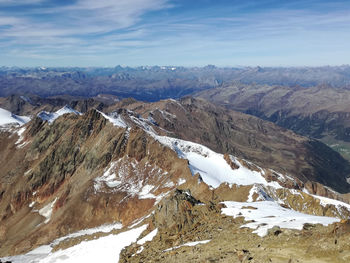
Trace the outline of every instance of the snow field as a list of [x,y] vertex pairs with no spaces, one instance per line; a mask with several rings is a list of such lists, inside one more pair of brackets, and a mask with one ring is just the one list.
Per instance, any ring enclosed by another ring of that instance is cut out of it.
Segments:
[[240,202],[226,201],[222,203],[225,204],[226,208],[222,208],[222,213],[228,216],[232,216],[235,218],[240,216],[244,217],[246,221],[255,220],[240,227],[247,227],[256,230],[252,231],[262,237],[268,233],[268,230],[278,225],[280,228],[284,228],[301,230],[305,223],[328,225],[341,220],[336,218],[304,214],[293,210],[284,208],[280,206],[274,201],[245,202]]
[[[142,232],[147,229],[148,225],[146,224],[139,227],[117,234],[112,234],[92,240],[84,241],[76,245],[69,248],[52,252],[52,247],[49,245],[40,247],[26,254],[12,257],[3,258],[2,260],[8,260],[14,263],[57,263],[61,262],[68,263],[78,263],[82,262],[87,263],[93,263],[97,262],[112,263],[118,262],[120,253],[123,248],[130,245],[133,242],[135,242]],[[94,229],[84,230],[77,232],[83,234],[87,232],[92,233]],[[101,228],[94,228],[97,231]],[[73,233],[69,236],[75,236]],[[108,229],[108,226],[104,227]]]
[[26,116],[20,116],[13,114],[9,111],[2,108],[0,108],[0,126],[4,126],[8,125],[13,124],[20,126],[21,126],[30,121],[30,118]]

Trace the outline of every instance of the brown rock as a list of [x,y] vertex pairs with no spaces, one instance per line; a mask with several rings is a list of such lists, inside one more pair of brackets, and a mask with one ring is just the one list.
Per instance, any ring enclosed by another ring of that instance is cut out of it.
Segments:
[[153,220],[155,226],[161,231],[167,232],[173,234],[187,230],[192,227],[194,221],[194,217],[192,209],[194,206],[200,203],[200,201],[193,198],[189,190],[175,190],[174,194],[167,198],[161,201],[156,210]]
[[238,169],[239,167],[237,164],[232,161],[229,155],[230,154],[225,153],[224,156],[225,161],[227,162],[232,169],[233,170]]

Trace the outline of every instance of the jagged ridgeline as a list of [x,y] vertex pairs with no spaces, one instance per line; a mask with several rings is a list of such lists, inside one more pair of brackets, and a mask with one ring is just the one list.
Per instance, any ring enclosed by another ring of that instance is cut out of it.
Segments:
[[[4,121],[1,125],[0,142],[0,257],[15,262],[52,261],[60,259],[71,260],[98,260],[103,254],[107,262],[144,262],[161,261],[165,262],[210,261],[235,262],[250,261],[265,262],[277,260],[300,260],[319,258],[321,262],[345,262],[350,255],[346,247],[350,236],[348,218],[350,210],[346,195],[349,191],[348,177],[350,173],[349,163],[330,148],[320,142],[301,136],[255,117],[222,108],[200,99],[187,98],[146,103],[131,99],[123,100],[107,96],[89,99],[66,97],[43,99],[35,96],[13,97],[2,100]],[[325,249],[320,254],[319,247],[309,242],[317,237]],[[308,255],[304,253],[305,244],[309,244]]]

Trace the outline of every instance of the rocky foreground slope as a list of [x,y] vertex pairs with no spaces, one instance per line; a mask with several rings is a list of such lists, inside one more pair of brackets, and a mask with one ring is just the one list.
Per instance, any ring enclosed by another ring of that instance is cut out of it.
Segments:
[[[269,229],[264,237],[251,233],[252,229],[245,224],[244,217],[232,217],[230,213],[230,202],[225,202],[217,205],[209,204],[204,205],[180,191],[176,191],[174,195],[164,200],[156,210],[151,223],[153,230],[142,239],[152,239],[144,244],[141,240],[122,250],[120,262],[257,262],[347,262],[350,257],[348,246],[350,225],[349,221],[344,221],[330,225],[326,227],[307,223],[299,230],[281,228],[277,225]],[[249,203],[242,207],[241,212],[245,214],[260,211],[256,203]],[[270,221],[279,216],[276,211],[270,212],[266,221]],[[285,217],[285,221],[293,220],[293,217]],[[168,218],[176,218],[176,225],[172,220]],[[182,217],[178,218],[180,213]],[[274,223],[278,224],[276,219]]]
[[[17,262],[52,262],[60,260],[67,262],[94,262],[104,256],[105,262],[169,262],[176,260],[180,262],[218,262],[254,262],[296,260],[303,262],[347,262],[349,255],[346,249],[350,237],[347,218],[350,214],[350,204],[330,198],[342,199],[341,195],[321,184],[317,177],[299,178],[296,172],[271,169],[266,159],[256,163],[258,156],[253,150],[260,151],[276,138],[282,138],[270,149],[279,149],[280,145],[285,145],[289,151],[295,151],[306,160],[303,164],[313,167],[306,157],[311,154],[302,148],[307,139],[242,114],[224,114],[203,101],[185,99],[179,102],[170,100],[152,104],[144,104],[134,101],[125,101],[103,108],[109,114],[93,109],[81,114],[66,107],[62,114],[46,114],[56,118],[43,120],[40,114],[22,127],[8,126],[0,134],[0,256],[14,256],[2,259]],[[318,246],[311,244],[304,254],[303,245],[316,238],[320,240],[319,245],[326,249],[321,251]],[[243,149],[245,144],[249,150],[234,156],[228,149]],[[242,135],[249,132],[255,140],[254,145]],[[269,151],[275,167],[281,159],[273,155],[273,151]],[[344,174],[334,174],[334,178],[339,178],[340,186],[346,178]],[[214,141],[223,143],[209,148],[201,144],[215,145]],[[266,132],[254,132],[255,126]],[[242,158],[243,153],[252,159]],[[200,119],[205,120],[204,125],[200,125]],[[295,250],[291,249],[291,244],[296,244]],[[296,157],[285,156],[291,160]]]

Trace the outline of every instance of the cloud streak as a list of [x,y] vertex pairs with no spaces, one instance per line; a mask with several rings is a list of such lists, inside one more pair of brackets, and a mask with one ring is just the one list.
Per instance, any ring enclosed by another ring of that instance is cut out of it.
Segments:
[[[350,40],[349,28],[350,20],[350,9],[345,2],[336,2],[333,7],[326,5],[321,1],[310,1],[308,6],[302,5],[303,1],[295,1],[291,4],[263,6],[272,1],[259,1],[259,5],[249,4],[236,4],[236,1],[227,1],[227,5],[219,5],[214,1],[203,1],[203,5],[190,6],[189,1],[151,0],[102,0],[98,1],[84,0],[51,4],[47,1],[22,1],[23,7],[14,9],[8,4],[6,13],[0,10],[0,49],[0,61],[8,65],[13,57],[16,62],[21,61],[25,65],[37,65],[40,60],[43,65],[64,65],[69,59],[77,65],[108,65],[125,64],[130,65],[157,64],[198,65],[208,64],[229,65],[310,65],[343,63],[350,60],[347,45]],[[0,6],[12,1],[0,1]]]
[[[104,0],[96,1],[86,0],[76,2],[71,5],[56,6],[37,9],[37,8],[25,10],[19,15],[26,17],[23,19],[18,19],[18,17],[13,17],[5,16],[0,13],[0,23],[4,24],[7,22],[10,27],[2,32],[2,37],[22,37],[65,36],[104,33],[129,27],[138,22],[143,14],[148,12],[162,9],[166,7],[166,0],[120,0],[116,1],[110,0]],[[37,19],[41,15],[46,15],[46,20]]]
[[0,5],[16,6],[21,5],[26,5],[35,4],[45,1],[43,0],[0,0]]

